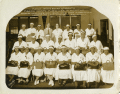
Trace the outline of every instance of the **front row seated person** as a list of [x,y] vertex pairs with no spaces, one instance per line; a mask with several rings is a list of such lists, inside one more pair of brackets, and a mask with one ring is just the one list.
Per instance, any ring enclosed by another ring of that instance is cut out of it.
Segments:
[[113,84],[114,82],[114,59],[112,54],[110,53],[109,52],[109,48],[108,47],[104,47],[104,49],[103,47],[104,53],[101,54],[102,65],[101,72],[102,79],[103,83],[108,84]]
[[29,51],[29,47],[27,47],[26,46],[25,51],[22,55],[21,58],[20,67],[19,65],[20,68],[18,72],[18,76],[19,78],[18,83],[23,83],[23,82],[27,84],[28,84],[29,81],[28,78],[30,74],[32,68],[31,64],[32,66],[33,60],[33,56]]
[[68,79],[72,79],[71,70],[71,65],[70,67],[71,61],[71,55],[65,50],[67,50],[65,45],[62,45],[61,50],[62,48],[62,52],[58,54],[57,59],[57,63],[58,63],[55,76],[55,80],[58,80],[59,84],[59,85],[63,85],[64,86],[67,82]]
[[24,47],[28,46],[27,45],[26,42],[22,40],[22,36],[20,35],[18,35],[18,41],[15,42],[12,49],[12,52],[14,52],[14,50],[15,46]]
[[95,52],[95,46],[94,45],[90,45],[90,53],[89,51],[86,55],[86,62],[88,65],[87,74],[88,78],[87,76],[87,83],[88,81],[87,86],[88,88],[92,86],[93,83],[95,83],[95,88],[98,88],[99,87],[100,77],[99,71],[100,72],[99,70],[101,62],[101,59],[99,54]]
[[34,61],[32,66],[33,68],[32,72],[33,76],[37,77],[36,78],[34,84],[35,85],[39,84],[39,79],[42,75],[43,77],[43,73],[45,65],[45,53],[43,52],[42,51],[43,48],[41,47],[37,47],[36,49],[37,51],[34,55]]
[[81,33],[81,37],[77,39],[76,46],[79,46],[82,51],[83,54],[85,55],[88,51],[90,42],[88,38],[85,37],[85,31],[82,31]]
[[87,77],[87,75],[86,66],[87,68],[86,64],[87,66],[85,56],[81,53],[80,52],[80,48],[78,47],[75,48],[75,53],[73,53],[71,61],[72,66],[72,70],[73,82],[75,82],[75,88],[80,87],[82,85],[84,87],[86,87]]
[[14,47],[14,52],[12,53],[8,62],[8,64],[6,70],[6,74],[8,77],[10,83],[14,78],[16,76],[18,76],[18,72],[19,70],[18,66],[19,66],[21,59],[21,55],[22,57],[20,50],[19,52],[19,47],[17,46]]
[[45,76],[49,79],[49,81],[48,85],[54,86],[53,76],[54,78],[55,76],[56,68],[57,64],[56,60],[57,61],[56,57],[57,59],[57,55],[54,51],[54,47],[53,46],[49,46],[49,53],[46,54],[45,59],[45,65],[44,72]]

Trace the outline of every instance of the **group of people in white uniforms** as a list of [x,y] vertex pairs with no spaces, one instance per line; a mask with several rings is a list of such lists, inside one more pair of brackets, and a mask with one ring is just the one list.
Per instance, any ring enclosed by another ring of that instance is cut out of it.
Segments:
[[[96,69],[92,69],[88,66],[91,61],[93,60],[98,63],[98,65],[102,67],[102,64],[107,62],[105,61],[109,60],[112,64],[114,62],[113,58],[113,54],[109,53],[109,49],[110,48],[106,47],[103,48],[101,41],[97,40],[97,36],[95,31],[92,27],[91,29],[91,24],[88,24],[89,28],[88,28],[84,31],[80,28],[80,24],[76,24],[77,28],[73,31],[67,23],[66,28],[63,32],[62,29],[60,29],[58,24],[56,24],[56,28],[52,33],[49,24],[47,26],[48,29],[46,29],[45,34],[40,28],[41,25],[38,25],[39,31],[40,32],[34,30],[33,27],[34,23],[30,23],[30,27],[33,29],[24,30],[19,32],[18,41],[15,42],[13,46],[13,52],[9,61],[13,60],[18,61],[18,67],[12,67],[8,66],[6,69],[6,74],[12,74],[12,76],[10,76],[10,81],[13,77],[13,75],[18,75],[19,79],[18,83],[19,83],[25,80],[21,78],[26,78],[25,82],[28,82],[28,78],[30,74],[31,70],[34,76],[36,76],[36,78],[34,84],[35,85],[39,83],[39,78],[43,75],[49,79],[49,85],[54,86],[54,84],[53,77],[54,79],[59,81],[59,84],[64,86],[67,82],[67,79],[71,79],[75,82],[76,88],[77,86],[79,81],[82,81],[84,87],[88,86],[89,87],[91,86],[91,82],[96,82],[96,88],[101,79],[104,83],[113,83],[114,74],[114,70],[109,71],[103,70],[103,68]],[[86,64],[85,68],[87,69],[85,70],[78,71],[74,70],[75,63],[84,63]],[[33,37],[32,42],[28,43],[22,40],[22,37],[27,36],[32,33],[33,34],[32,39]],[[21,61],[28,61],[30,66],[29,68],[20,68],[19,65]],[[46,68],[46,63],[50,63],[48,62],[52,62],[56,63],[56,67],[54,68]],[[70,67],[69,69],[59,69],[59,66],[64,63],[68,63]],[[44,41],[40,44],[35,40],[39,38],[40,38]],[[84,54],[79,51],[82,50],[90,50],[88,53]],[[43,67],[39,66],[40,65],[36,63],[39,62],[41,63]],[[79,37],[80,38],[75,38],[78,33]],[[92,37],[92,41],[91,41],[89,37]],[[24,47],[25,51],[21,51]],[[23,28],[26,25],[22,25]],[[22,32],[26,31],[26,34]],[[47,30],[50,30],[49,33]],[[14,74],[13,70],[14,71],[16,72]],[[20,55],[18,54],[16,53],[20,53]],[[20,51],[18,49],[19,47]],[[24,73],[22,72],[25,71]]]

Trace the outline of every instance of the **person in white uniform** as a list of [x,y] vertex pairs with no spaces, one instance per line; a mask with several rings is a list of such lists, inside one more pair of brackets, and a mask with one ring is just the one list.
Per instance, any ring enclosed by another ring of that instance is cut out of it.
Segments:
[[39,43],[36,41],[36,37],[34,36],[32,36],[32,40],[29,44],[29,48],[31,48],[31,53],[34,54],[35,52],[35,48],[38,47],[39,47]]
[[35,36],[36,36],[36,29],[34,27],[34,23],[30,23],[30,28],[28,28],[26,34],[26,38],[28,35]]
[[88,49],[89,49],[89,45],[90,43],[89,39],[85,37],[85,31],[82,31],[81,33],[81,37],[77,39],[76,46],[79,46],[82,51],[83,54],[85,55],[86,54]]
[[33,69],[32,72],[33,76],[37,77],[36,78],[34,84],[35,85],[39,84],[39,79],[42,75],[43,77],[43,72],[45,64],[45,55],[43,51],[42,53],[43,48],[41,46],[36,48],[37,50],[37,51],[34,55],[34,61],[32,67],[33,65]]
[[58,42],[58,39],[60,35],[61,37],[63,32],[62,29],[60,29],[58,24],[56,24],[56,29],[52,31],[54,32],[52,32],[54,36],[54,42]]
[[104,70],[103,68],[103,64],[108,63],[106,64],[110,64],[111,63],[114,68],[114,59],[112,54],[110,53],[109,52],[109,48],[108,47],[104,47],[104,49],[103,47],[104,53],[101,54],[102,66],[101,71],[102,81],[106,84],[113,84],[114,82],[114,69],[108,70]]
[[55,77],[55,73],[57,64],[57,55],[54,51],[53,53],[54,49],[54,47],[53,46],[49,46],[49,53],[46,54],[45,59],[45,67],[44,72],[46,76],[49,80],[48,86],[49,85],[54,86],[53,77]]
[[[55,75],[55,80],[58,80],[59,84],[60,85],[65,86],[67,82],[68,79],[72,79],[71,66],[71,55],[65,50],[67,50],[65,45],[62,45],[61,50],[62,48],[62,52],[58,54],[57,59],[57,63],[58,63]],[[65,66],[62,64],[67,64],[68,68],[67,69],[65,68],[66,69],[61,69],[60,67],[61,65]]]
[[15,42],[12,49],[12,52],[14,52],[14,50],[15,46],[19,46],[19,48],[22,47],[26,47],[27,46],[26,42],[22,40],[22,36],[18,36],[18,41]]
[[70,32],[69,31],[68,36],[69,37],[66,41],[65,39],[65,44],[68,48],[68,52],[70,53],[71,56],[74,52],[74,49],[76,45],[76,42],[74,38],[73,40],[73,34],[74,33]]
[[43,41],[44,37],[44,32],[41,28],[41,25],[38,25],[37,28],[36,35],[36,39],[42,39]]
[[95,52],[95,47],[96,46],[92,45],[90,47],[90,53],[89,51],[86,55],[86,63],[88,64],[87,75],[87,87],[91,87],[94,82],[95,84],[96,89],[98,86],[99,88],[100,76],[99,71],[99,67],[101,63],[101,59],[99,54]]
[[70,25],[68,24],[67,23],[66,28],[63,32],[62,34],[63,38],[63,42],[64,41],[69,38],[68,36],[68,32],[72,32],[73,34],[73,30],[71,28],[70,30]]
[[96,48],[96,52],[99,54],[101,54],[103,51],[102,52],[103,46],[100,40],[97,40],[97,35],[93,35],[92,37],[93,41],[91,41],[90,45],[94,45]]
[[80,28],[80,24],[76,24],[76,28],[77,27],[74,31],[74,36],[76,40],[78,36],[79,38],[81,36],[81,32],[84,31]]
[[92,36],[96,34],[96,31],[92,28],[92,24],[90,23],[89,22],[88,27],[89,28],[85,29],[86,33],[86,38],[87,36],[89,40],[92,41]]
[[[9,78],[9,82],[11,82],[14,77],[18,75],[19,68],[18,67],[20,63],[21,59],[21,52],[19,50],[19,46],[15,46],[14,52],[12,53],[10,58],[8,62],[8,65],[6,69],[6,74]],[[13,66],[10,65],[11,61],[17,61],[18,62],[17,65]]]
[[46,35],[45,39],[46,38],[42,43],[41,46],[43,48],[47,48],[46,50],[48,53],[49,46],[52,45],[54,46],[54,42],[50,39],[50,35]]
[[20,35],[22,35],[24,41],[25,41],[27,29],[26,30],[26,25],[24,24],[22,24],[22,29],[20,29],[19,34]]
[[62,36],[59,36],[58,39],[59,40],[55,42],[55,48],[56,50],[55,51],[58,55],[61,51],[62,41]]
[[[28,77],[29,77],[32,68],[32,63],[33,63],[33,55],[29,52],[29,47],[26,47],[26,49],[25,49],[25,53],[22,54],[21,61],[24,61],[25,62],[27,61],[28,62],[28,66],[27,67],[24,67],[24,66],[22,67],[21,64],[20,64],[20,68],[18,72],[18,76],[20,79],[19,79],[18,83],[21,83],[24,82],[25,84],[28,84],[29,80],[28,80]],[[20,62],[20,63],[22,63]]]
[[[75,87],[76,89],[79,85],[79,88],[82,82],[84,83],[82,84],[84,88],[85,87],[86,87],[87,78],[86,65],[86,60],[85,56],[81,53],[80,52],[80,48],[78,47],[75,48],[75,53],[73,53],[71,61],[72,67],[72,72],[73,80],[75,83]],[[79,70],[75,70],[75,68],[74,70],[75,64],[78,64],[76,63],[83,64],[85,65],[83,66],[84,68]]]

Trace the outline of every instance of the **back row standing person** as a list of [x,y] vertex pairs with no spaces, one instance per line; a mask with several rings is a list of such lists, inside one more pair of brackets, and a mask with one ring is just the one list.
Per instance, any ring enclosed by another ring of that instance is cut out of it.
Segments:
[[86,38],[87,36],[91,43],[92,37],[92,36],[96,34],[96,31],[92,28],[92,24],[90,23],[89,22],[88,27],[89,28],[85,29],[86,34]]

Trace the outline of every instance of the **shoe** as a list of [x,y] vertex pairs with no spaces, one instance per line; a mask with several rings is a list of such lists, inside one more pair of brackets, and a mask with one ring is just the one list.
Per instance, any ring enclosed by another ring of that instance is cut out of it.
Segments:
[[51,81],[49,81],[48,85],[51,85]]
[[36,83],[36,85],[39,84],[39,79]]
[[36,81],[35,80],[34,85],[36,85]]
[[51,86],[55,86],[54,85],[53,79],[51,82]]

